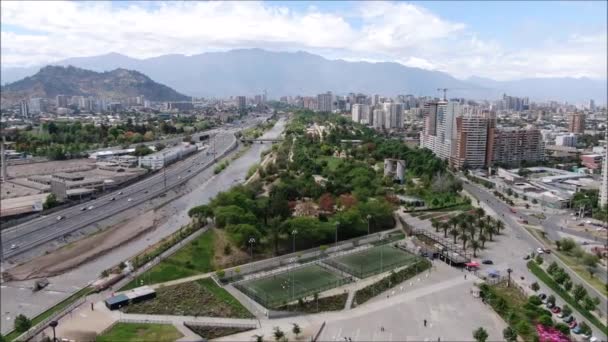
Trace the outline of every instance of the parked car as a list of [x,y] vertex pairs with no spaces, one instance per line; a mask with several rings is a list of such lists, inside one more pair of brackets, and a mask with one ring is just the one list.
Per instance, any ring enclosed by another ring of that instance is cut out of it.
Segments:
[[573,320],[569,323],[568,324],[570,329],[575,329],[573,328],[577,327],[578,324],[576,320]]
[[529,260],[530,259],[530,255],[525,255],[523,259],[525,260]]
[[545,254],[550,254],[551,252],[551,250],[547,248],[544,248],[543,250]]
[[544,254],[544,250],[543,249],[539,247],[540,248],[537,248],[536,252],[539,254]]
[[491,265],[493,264],[493,261],[488,259],[486,259],[482,261],[482,264]]
[[551,310],[551,312],[555,314],[559,314],[561,312],[561,308],[558,306],[554,306]]
[[572,315],[570,315],[564,318],[563,317],[563,321],[566,323],[569,323],[576,320],[574,318]]
[[545,303],[546,303],[547,297],[547,295],[543,293],[540,293],[538,296],[539,300],[540,298],[542,302]]
[[549,309],[551,309],[556,306],[555,305],[554,303],[548,302],[547,304],[546,302],[546,307]]
[[572,331],[573,333],[578,335],[579,334],[581,333],[581,329],[580,325],[578,325],[573,328],[575,329],[572,329]]

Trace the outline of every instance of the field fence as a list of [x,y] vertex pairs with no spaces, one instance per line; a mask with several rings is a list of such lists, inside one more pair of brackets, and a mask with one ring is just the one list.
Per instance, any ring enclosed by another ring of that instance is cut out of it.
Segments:
[[191,321],[184,321],[183,324],[187,327],[191,326],[214,327],[238,328],[247,328],[254,329],[258,328],[257,322],[213,322]]
[[335,260],[326,260],[325,262],[331,266],[336,268],[344,272],[351,274],[356,277],[360,279],[366,278],[398,267],[408,265],[411,261],[415,261],[414,257],[413,259],[409,260],[399,260],[388,263],[384,263],[380,264],[373,268],[365,271],[361,265],[358,270],[354,268],[348,266]]
[[272,295],[266,294],[261,295],[253,291],[243,283],[235,283],[233,286],[260,304],[267,308],[275,308],[281,305],[283,305],[296,300],[300,298],[315,294],[347,284],[353,281],[349,278],[341,278],[341,279],[329,281],[317,286],[311,288],[309,287],[302,289],[294,290],[292,294],[286,298],[276,298]]
[[43,320],[15,339],[17,341],[26,341],[30,339],[38,334],[48,327],[49,323],[54,320],[58,320],[82,304],[86,301],[86,297],[81,297],[73,303],[66,307],[62,310],[50,315],[50,316]]

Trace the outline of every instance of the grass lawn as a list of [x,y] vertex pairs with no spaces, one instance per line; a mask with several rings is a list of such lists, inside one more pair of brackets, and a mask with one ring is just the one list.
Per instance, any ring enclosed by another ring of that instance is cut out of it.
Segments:
[[125,342],[146,342],[150,341],[169,342],[174,341],[184,336],[172,325],[164,324],[127,323],[116,323],[110,330],[96,338],[96,342],[114,342],[118,341]]
[[214,231],[211,229],[202,234],[179,250],[174,254],[142,274],[119,290],[122,291],[134,288],[142,285],[154,284],[182,278],[194,275],[213,271],[213,267],[212,263],[214,252]]
[[361,252],[351,254],[339,257],[326,261],[333,266],[360,278],[366,277],[375,274],[391,269],[412,263],[417,259],[414,255],[389,245],[384,245],[367,249]]
[[206,340],[210,340],[239,333],[251,330],[254,330],[250,328],[221,327],[204,326],[196,325],[186,325],[186,327],[192,331]]
[[334,172],[337,168],[341,160],[340,158],[331,156],[323,156],[318,158],[319,160],[323,160],[327,162],[327,166],[330,171]]
[[[32,326],[34,326],[46,319],[52,315],[64,309],[70,305],[78,300],[78,299],[87,295],[93,291],[92,287],[87,287],[80,290],[63,301],[49,309],[36,316],[32,320]],[[5,336],[6,341],[11,341],[15,339],[24,333],[22,332],[13,331]]]
[[341,275],[315,264],[303,267],[296,269],[292,272],[288,271],[263,278],[248,281],[239,285],[239,287],[245,288],[245,292],[259,301],[261,305],[272,306],[283,305],[289,302],[332,288],[336,287],[344,283],[347,280]]
[[253,317],[250,312],[225,290],[217,286],[210,278],[209,278],[171,286],[161,287],[156,290],[158,296],[154,299],[131,305],[124,308],[124,312],[131,313],[169,315],[203,316],[218,317],[245,318]]
[[339,311],[344,310],[348,295],[346,292],[341,294],[319,298],[316,302],[313,297],[309,297],[301,303],[290,304],[285,306],[280,307],[279,310],[284,311],[298,312],[305,313],[313,313],[331,311]]

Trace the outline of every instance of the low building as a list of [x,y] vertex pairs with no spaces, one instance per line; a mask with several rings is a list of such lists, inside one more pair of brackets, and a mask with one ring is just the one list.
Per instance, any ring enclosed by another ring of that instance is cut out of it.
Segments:
[[145,156],[139,157],[139,167],[147,168],[153,170],[157,170],[162,168],[170,164],[188,156],[196,152],[198,148],[194,145],[188,144],[185,143],[171,148],[165,149],[161,151]]
[[598,171],[601,169],[602,161],[602,155],[598,154],[589,154],[585,155],[581,155],[581,164],[585,167],[589,169],[593,172]]

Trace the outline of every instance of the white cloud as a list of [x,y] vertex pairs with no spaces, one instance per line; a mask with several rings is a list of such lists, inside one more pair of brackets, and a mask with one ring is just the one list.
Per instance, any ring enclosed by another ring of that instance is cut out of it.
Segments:
[[503,79],[542,76],[583,76],[606,79],[606,33],[579,32],[556,42],[539,42],[539,48],[523,50],[507,49],[498,42],[482,40],[463,23],[441,17],[418,5],[399,2],[355,2],[349,13],[325,12],[314,5],[298,12],[271,2],[188,2],[140,3],[118,6],[108,2],[1,1],[2,36],[1,49],[3,67],[43,64],[70,57],[104,54],[113,51],[134,57],[145,58],[172,53],[190,54],[244,47],[256,47],[279,50],[302,49],[329,57],[349,60],[394,61],[409,66],[448,72],[458,77],[474,75]]

